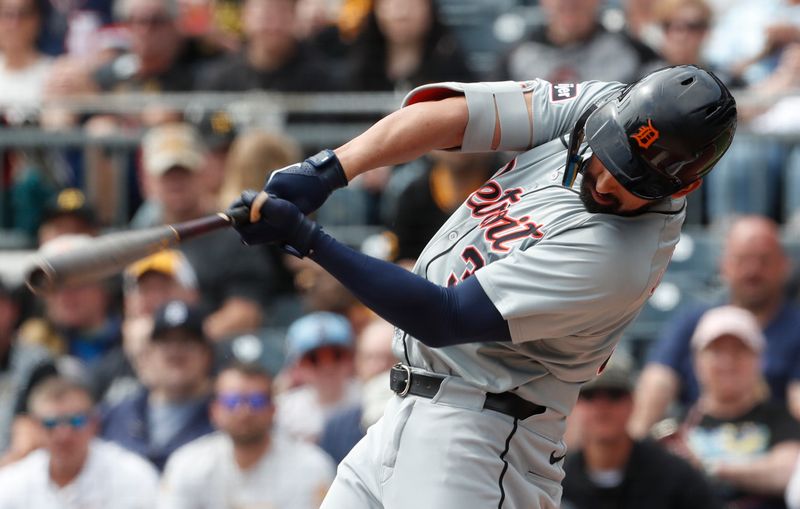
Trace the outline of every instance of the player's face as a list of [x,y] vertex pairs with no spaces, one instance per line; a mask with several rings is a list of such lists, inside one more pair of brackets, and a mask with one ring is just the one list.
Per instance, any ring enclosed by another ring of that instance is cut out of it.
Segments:
[[591,157],[583,171],[583,176],[580,191],[580,196],[587,210],[592,213],[602,213],[629,216],[641,214],[652,201],[639,198],[623,187],[603,165],[597,157]]
[[221,372],[215,385],[216,395],[212,408],[212,418],[216,427],[228,434],[236,444],[248,444],[257,443],[265,439],[270,430],[274,413],[274,407],[271,402],[269,381],[261,376],[251,376],[236,371],[230,370]]

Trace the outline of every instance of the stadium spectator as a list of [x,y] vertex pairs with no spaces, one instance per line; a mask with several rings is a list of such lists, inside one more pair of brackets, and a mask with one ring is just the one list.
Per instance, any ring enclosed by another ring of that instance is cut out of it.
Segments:
[[101,91],[116,91],[179,92],[192,90],[195,77],[201,65],[217,54],[213,49],[204,47],[195,40],[185,36],[180,32],[178,24],[179,6],[177,0],[116,0],[115,9],[123,26],[127,29],[130,39],[130,49],[94,70],[92,76],[95,86]]
[[[204,193],[210,202],[207,208],[216,208],[219,200],[219,196],[227,178],[226,171],[226,161],[232,145],[237,136],[238,128],[229,113],[223,109],[217,110],[204,109],[196,120],[187,114],[187,120],[197,126],[205,152],[204,163],[201,173],[203,183]],[[220,210],[224,210],[227,206],[220,206]]]
[[441,21],[434,0],[375,0],[371,14],[367,16],[364,26],[349,51],[351,55],[348,86],[351,90],[364,91],[407,91],[416,86],[431,82],[450,81],[473,81],[475,77],[466,64],[465,57],[458,40]]
[[117,364],[104,369],[102,374],[107,380],[106,384],[108,388],[104,394],[102,403],[106,406],[112,406],[138,391],[147,381],[145,353],[153,326],[154,313],[172,299],[194,304],[199,300],[196,276],[193,269],[181,252],[176,250],[164,250],[136,262],[125,270],[123,280],[123,309],[122,342],[124,355],[119,357]]
[[391,349],[394,326],[380,318],[376,318],[366,326],[357,339],[355,349],[355,373],[363,387],[361,399],[358,404],[334,412],[326,421],[319,443],[320,447],[332,457],[337,465],[365,434],[366,430],[382,416],[386,403],[392,395],[389,385],[389,370],[397,361]]
[[[628,365],[615,355],[603,373],[582,387],[577,404],[583,438],[582,448],[567,455],[564,462],[565,478],[563,482],[563,507],[571,509],[692,509],[711,509],[721,507],[703,476],[685,461],[671,454],[654,442],[634,440],[625,429],[633,407],[632,393],[633,387],[632,373]],[[554,452],[549,459],[551,463],[561,461],[563,452]]]
[[43,207],[41,221],[38,228],[38,242],[40,246],[57,237],[66,234],[96,236],[100,230],[95,210],[87,201],[83,192],[76,188],[67,188],[62,190]]
[[262,368],[245,364],[232,364],[220,372],[215,383],[215,398],[211,406],[212,420],[219,431],[189,443],[175,452],[168,461],[162,483],[159,507],[163,509],[214,509],[226,507],[268,507],[276,509],[311,509],[319,506],[334,476],[334,465],[315,445],[290,441],[271,429],[275,408],[272,401],[271,378]]
[[346,318],[330,312],[314,312],[294,321],[287,331],[287,365],[296,370],[294,374],[304,383],[278,395],[277,402],[276,424],[279,431],[301,440],[316,442],[322,432],[325,421],[334,411],[356,404],[360,397],[360,387],[353,375],[353,332]]
[[266,90],[289,92],[304,92],[334,90],[341,88],[333,67],[326,65],[326,61],[309,47],[298,40],[295,33],[296,15],[295,8],[296,0],[245,0],[241,15],[245,42],[241,51],[232,56],[227,56],[209,64],[202,71],[194,87],[199,90],[228,91]]
[[760,357],[766,346],[766,341],[755,316],[742,308],[723,306],[711,310],[702,316],[691,340],[696,375],[700,385],[700,395],[696,405],[688,411],[676,435],[669,440],[673,451],[682,452],[698,466],[702,466],[713,481],[714,489],[729,507],[784,508],[783,497],[800,450],[800,427],[782,404],[769,400],[760,367]]
[[[78,361],[85,371],[96,399],[100,399],[107,389],[106,380],[102,375],[111,366],[116,366],[123,355],[121,345],[121,317],[113,298],[114,283],[108,279],[58,287],[43,294],[44,316],[28,318],[19,328],[19,343],[47,348],[54,357],[66,355]],[[86,235],[62,235],[49,241],[41,247],[39,252],[45,256],[66,252],[86,246],[92,239]]]
[[512,49],[502,64],[500,74],[502,78],[522,81],[540,77],[553,83],[575,83],[588,80],[598,80],[632,82],[649,72],[663,66],[662,62],[651,49],[622,32],[610,32],[600,24],[601,0],[542,0],[541,4],[547,23],[538,28],[526,39]]
[[654,0],[623,0],[622,5],[625,17],[625,23],[627,32],[634,38],[654,49],[658,47],[661,36],[657,23],[655,10],[659,3]]
[[[301,159],[301,148],[295,140],[285,135],[258,129],[254,129],[238,134],[235,138],[227,155],[224,166],[225,180],[220,191],[216,196],[218,209],[224,210],[246,189],[257,189],[263,186],[265,176],[274,170],[285,167]],[[275,268],[272,277],[272,297],[267,318],[271,325],[286,326],[297,317],[298,313],[286,312],[288,305],[297,309],[297,297],[294,290],[292,276],[283,261],[284,251],[277,246],[256,247],[267,259],[268,266]]]
[[[786,299],[784,292],[789,274],[789,260],[781,244],[778,226],[771,219],[755,216],[736,218],[727,234],[720,260],[720,276],[727,285],[728,294],[722,304],[732,304],[748,310],[755,315],[766,337],[762,368],[772,399],[787,404],[793,415],[800,416],[800,311],[797,306]],[[677,402],[685,408],[697,401],[699,391],[692,364],[690,341],[700,318],[709,306],[693,306],[682,310],[668,320],[652,350],[638,383],[635,398],[635,409],[631,424],[631,432],[636,436],[645,436],[653,424],[663,418],[673,402]]]
[[709,62],[731,74],[742,77],[749,85],[757,84],[774,72],[783,52],[789,45],[800,42],[800,4],[795,0],[737,0],[717,9],[715,21],[704,52]]
[[431,154],[426,163],[425,171],[411,182],[398,196],[393,216],[386,219],[396,237],[397,246],[395,258],[399,260],[415,260],[425,246],[455,209],[473,192],[481,187],[495,170],[492,163],[494,156],[490,154],[471,154],[439,151]]
[[[269,301],[271,268],[257,250],[249,250],[236,239],[236,233],[226,228],[182,242],[180,248],[197,274],[202,306],[210,313],[204,326],[207,335],[213,340],[218,341],[238,333],[252,331],[262,323],[263,309]],[[215,208],[209,208],[209,199],[204,195],[201,174],[203,165],[204,151],[196,129],[188,124],[172,123],[150,129],[142,142],[142,154],[143,168],[152,191],[155,207],[145,214],[155,213],[156,217],[137,217],[133,222],[138,226],[180,222],[216,212]]]
[[10,457],[4,458],[7,453],[16,457],[18,451],[9,451],[11,429],[16,401],[20,397],[26,382],[35,366],[49,357],[48,351],[39,347],[21,344],[16,339],[18,321],[20,317],[20,299],[13,289],[0,279],[0,465],[8,461]]
[[38,115],[38,108],[41,102],[45,82],[53,59],[40,52],[36,45],[42,22],[41,12],[37,0],[0,0],[0,90],[4,91],[0,97],[0,111],[10,123],[21,123],[27,119],[35,119]]
[[171,301],[156,312],[150,343],[144,353],[143,363],[147,363],[146,387],[108,410],[103,419],[102,436],[148,458],[158,469],[162,469],[169,455],[179,447],[213,430],[209,416],[209,408],[211,388],[211,370],[213,362],[213,349],[202,328],[203,318],[199,310],[180,301]]
[[62,377],[54,377],[40,383],[30,395],[29,406],[33,416],[43,431],[44,447],[31,453],[23,459],[0,470],[0,506],[4,509],[38,509],[111,507],[123,509],[150,509],[155,504],[158,486],[158,476],[154,468],[140,457],[115,445],[96,439],[98,421],[89,391],[80,385]]

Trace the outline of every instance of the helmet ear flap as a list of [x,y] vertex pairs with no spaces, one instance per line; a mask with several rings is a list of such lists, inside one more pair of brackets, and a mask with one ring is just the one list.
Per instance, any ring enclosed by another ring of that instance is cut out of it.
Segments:
[[578,118],[571,134],[568,148],[564,174],[562,180],[562,185],[568,188],[572,187],[577,176],[582,170],[585,164],[585,159],[582,155],[582,151],[580,151],[580,147],[585,138],[585,125],[588,118],[597,108],[597,103],[590,107]]

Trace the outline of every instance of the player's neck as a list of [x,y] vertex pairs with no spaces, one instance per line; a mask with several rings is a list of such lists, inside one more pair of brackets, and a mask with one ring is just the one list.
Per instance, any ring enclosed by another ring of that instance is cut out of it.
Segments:
[[583,448],[584,458],[587,469],[596,471],[622,469],[627,464],[633,444],[633,440],[628,435],[621,435],[615,440],[588,440]]

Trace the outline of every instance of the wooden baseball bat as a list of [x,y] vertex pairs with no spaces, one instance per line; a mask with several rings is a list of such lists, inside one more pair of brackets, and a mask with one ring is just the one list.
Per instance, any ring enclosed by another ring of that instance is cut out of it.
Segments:
[[250,210],[246,207],[242,206],[227,211],[180,223],[133,231],[115,232],[94,238],[86,245],[73,250],[41,258],[27,274],[26,284],[35,294],[64,286],[96,281],[122,271],[128,265],[140,259],[167,248],[173,247],[183,241],[229,226],[249,223]]

